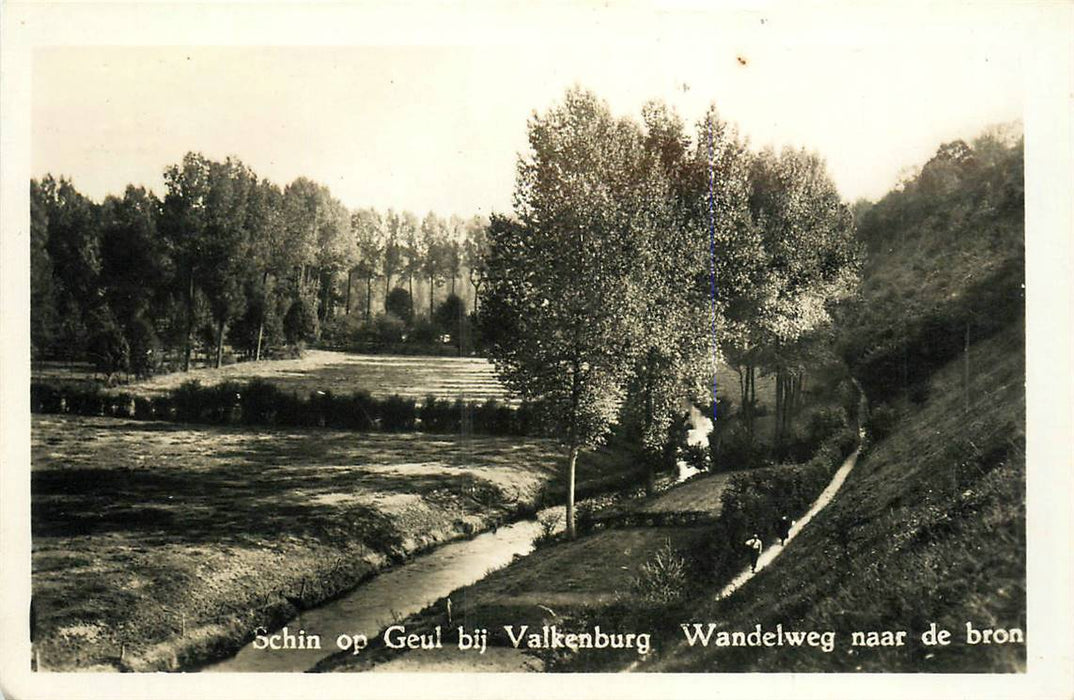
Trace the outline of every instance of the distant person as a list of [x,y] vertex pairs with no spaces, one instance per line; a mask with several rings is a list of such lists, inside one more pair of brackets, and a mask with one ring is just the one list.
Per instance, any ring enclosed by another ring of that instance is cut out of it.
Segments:
[[759,558],[763,548],[763,543],[758,534],[754,533],[752,537],[744,543],[750,549],[751,559],[751,572],[755,572]]
[[789,535],[789,533],[793,523],[788,517],[784,515],[776,522],[776,531],[780,539],[780,544],[784,545]]

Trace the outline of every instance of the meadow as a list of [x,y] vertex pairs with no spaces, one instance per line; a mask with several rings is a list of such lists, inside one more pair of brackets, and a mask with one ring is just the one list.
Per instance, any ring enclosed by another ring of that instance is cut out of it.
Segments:
[[[508,398],[507,391],[497,380],[493,366],[485,358],[368,355],[312,349],[304,351],[300,358],[237,363],[215,368],[208,367],[164,374],[118,386],[114,390],[139,396],[162,396],[188,381],[198,381],[205,387],[227,382],[246,382],[257,378],[268,381],[283,391],[305,395],[318,391],[330,391],[337,395],[363,390],[378,398],[394,395],[417,399],[432,395],[438,398],[479,402],[492,398],[503,401]],[[84,364],[42,363],[32,369],[32,380],[52,383],[89,382],[93,380],[92,368]]]
[[[536,438],[358,432],[328,429],[209,426],[70,415],[32,416],[32,477],[33,590],[37,632],[35,647],[42,669],[152,670],[185,668],[233,649],[258,626],[284,622],[300,610],[340,594],[375,572],[426,549],[535,512],[541,506],[563,500],[562,451],[554,441]],[[504,395],[484,361],[422,358],[348,358],[339,353],[312,352],[301,360],[239,365],[205,373],[204,382],[259,375],[298,391],[318,386],[377,388],[383,392],[457,396],[484,383],[486,394]],[[590,452],[579,463],[579,493],[612,489],[635,478],[633,454],[621,447]],[[137,386],[142,391],[162,391],[191,375],[167,375]]]

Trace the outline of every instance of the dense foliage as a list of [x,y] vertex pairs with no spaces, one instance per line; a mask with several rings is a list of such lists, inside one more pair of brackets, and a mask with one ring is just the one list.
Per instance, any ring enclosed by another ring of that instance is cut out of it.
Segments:
[[856,281],[857,255],[850,218],[818,156],[797,151],[750,153],[734,131],[710,110],[691,139],[677,115],[656,102],[645,107],[643,124],[612,114],[607,104],[589,92],[572,88],[561,103],[530,119],[530,151],[518,161],[514,218],[494,217],[490,225],[482,332],[503,381],[518,394],[545,407],[551,431],[563,440],[568,454],[567,529],[574,533],[572,475],[579,450],[598,444],[620,418],[635,433],[651,463],[658,462],[672,422],[687,400],[715,402],[714,370],[720,355],[745,369],[750,378],[757,367],[778,374],[787,398],[776,410],[790,412],[793,384],[802,374],[810,338],[829,324],[828,305],[850,294]]
[[[438,299],[469,297],[477,311],[476,291],[483,282],[484,222],[480,219],[442,218],[431,212],[421,221],[408,212],[350,211],[324,186],[302,177],[280,189],[234,158],[218,162],[190,152],[180,162],[164,169],[165,196],[132,186],[121,196],[108,196],[100,205],[80,194],[69,180],[48,176],[31,182],[31,340],[34,359],[90,360],[101,373],[148,375],[163,367],[188,369],[198,354],[218,366],[231,354],[253,359],[318,339],[322,330],[329,330],[335,343],[348,346],[384,336],[385,317],[394,316],[404,324],[393,340],[399,344],[420,313],[426,325],[433,324]],[[460,320],[456,319],[441,332],[462,352]],[[416,303],[415,286],[425,286],[424,304]],[[388,299],[392,292],[406,295],[405,303]]]

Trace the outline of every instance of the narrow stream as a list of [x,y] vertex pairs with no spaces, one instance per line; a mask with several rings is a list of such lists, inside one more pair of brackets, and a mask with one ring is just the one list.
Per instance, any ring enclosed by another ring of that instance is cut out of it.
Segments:
[[320,660],[339,651],[335,641],[340,634],[363,634],[371,638],[391,623],[421,610],[430,603],[458,588],[479,580],[490,570],[506,565],[517,554],[526,555],[532,550],[532,541],[542,527],[536,521],[521,521],[480,535],[470,540],[449,543],[371,578],[343,597],[316,608],[305,610],[285,626],[296,638],[303,629],[306,640],[312,633],[320,636],[320,649],[257,649],[251,641],[234,656],[201,669],[208,672],[299,672],[307,670]]

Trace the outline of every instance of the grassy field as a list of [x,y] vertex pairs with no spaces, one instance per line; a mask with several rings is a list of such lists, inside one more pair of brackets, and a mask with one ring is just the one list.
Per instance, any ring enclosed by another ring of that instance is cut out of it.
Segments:
[[[286,620],[296,610],[338,594],[378,568],[425,547],[465,535],[528,510],[550,489],[562,490],[559,449],[553,442],[535,439],[374,434],[319,430],[242,430],[71,416],[34,416],[32,438],[33,586],[42,666],[46,668],[172,668],[200,660],[234,644],[258,625]],[[580,489],[621,479],[629,472],[630,458],[626,453],[605,451],[591,454],[580,463]]]
[[[345,394],[364,389],[377,398],[395,394],[420,400],[430,395],[442,398],[482,402],[490,398],[505,400],[508,392],[497,380],[493,366],[484,358],[471,358],[364,355],[322,350],[307,350],[299,359],[236,363],[219,368],[203,368],[161,375],[121,386],[117,390],[145,396],[163,395],[192,379],[209,386],[226,381],[245,382],[256,378],[270,381],[282,390],[305,395],[315,391],[330,391],[335,394]],[[92,382],[92,370],[88,366],[42,363],[33,368],[31,373],[33,380],[56,382]]]

